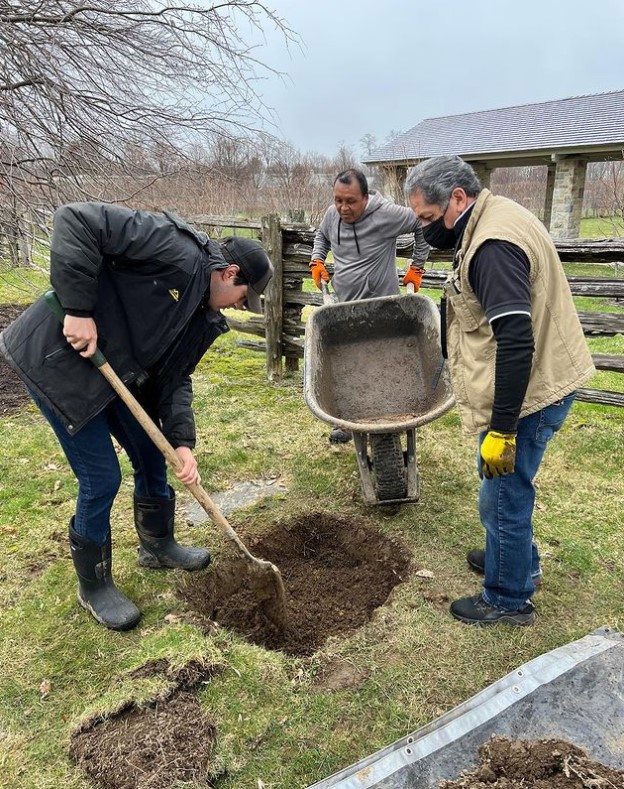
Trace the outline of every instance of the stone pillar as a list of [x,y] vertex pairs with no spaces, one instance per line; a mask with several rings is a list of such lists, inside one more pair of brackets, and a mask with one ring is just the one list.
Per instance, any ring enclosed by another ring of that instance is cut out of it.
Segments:
[[545,195],[543,219],[544,225],[550,231],[552,216],[553,197],[555,180],[555,164],[550,164],[547,169],[546,190]]
[[482,162],[470,162],[469,164],[471,165],[480,181],[483,188],[490,188],[490,182],[492,170],[486,163]]
[[556,164],[550,226],[549,230],[553,238],[578,238],[580,230],[580,224],[586,172],[586,162],[583,158],[571,158],[556,159]]

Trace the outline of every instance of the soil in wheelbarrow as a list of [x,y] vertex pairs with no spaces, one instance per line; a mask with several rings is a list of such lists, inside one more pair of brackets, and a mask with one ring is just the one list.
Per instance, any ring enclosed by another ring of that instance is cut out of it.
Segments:
[[[11,414],[29,401],[29,397],[23,383],[5,361],[4,357],[0,354],[0,416],[5,416]],[[21,305],[7,304],[0,304],[0,332],[18,317],[25,308]]]
[[292,521],[275,526],[271,532],[257,539],[245,539],[254,556],[272,561],[280,570],[286,591],[287,627],[278,629],[259,613],[257,601],[242,576],[246,570],[239,558],[224,558],[208,573],[184,578],[177,590],[199,621],[207,628],[214,627],[214,623],[237,632],[254,644],[296,656],[311,655],[330,637],[349,634],[368,622],[376,610],[385,603],[392,589],[407,577],[411,557],[405,546],[384,536],[370,524],[321,512],[299,515]]
[[458,780],[441,782],[439,789],[611,789],[624,788],[624,773],[592,760],[582,749],[566,741],[550,739],[546,740],[511,740],[501,737],[494,737],[479,748],[479,764],[473,770],[465,772]]

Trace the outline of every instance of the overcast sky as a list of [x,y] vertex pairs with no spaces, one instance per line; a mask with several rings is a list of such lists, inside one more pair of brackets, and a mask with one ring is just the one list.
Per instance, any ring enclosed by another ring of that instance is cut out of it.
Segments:
[[270,30],[266,30],[268,47],[259,56],[286,74],[285,81],[270,78],[261,83],[260,92],[279,117],[275,133],[302,151],[313,151],[333,155],[343,142],[362,155],[361,138],[369,132],[382,144],[392,131],[404,131],[428,118],[624,89],[624,0],[599,0],[593,4],[576,0],[470,0],[449,0],[422,2],[402,0],[266,0],[268,6],[277,12],[301,38],[301,46],[288,49]]

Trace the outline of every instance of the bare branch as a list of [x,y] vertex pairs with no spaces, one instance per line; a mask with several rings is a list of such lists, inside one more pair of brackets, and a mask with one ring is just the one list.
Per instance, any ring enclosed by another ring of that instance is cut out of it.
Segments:
[[[0,0],[0,218],[11,215],[10,223],[31,223],[31,215],[70,199],[130,200],[193,164],[190,150],[213,145],[215,138],[236,140],[251,135],[271,117],[257,88],[259,78],[276,72],[262,61],[262,31],[267,24],[280,32],[286,46],[298,40],[287,24],[262,2],[235,0],[204,6],[192,3],[169,4],[166,0],[91,0],[86,4],[71,0]],[[138,172],[136,151],[143,152]]]

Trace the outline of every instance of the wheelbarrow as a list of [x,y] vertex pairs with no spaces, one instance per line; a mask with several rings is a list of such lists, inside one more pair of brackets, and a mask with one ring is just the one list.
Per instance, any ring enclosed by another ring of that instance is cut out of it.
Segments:
[[416,454],[416,429],[446,413],[454,404],[449,375],[440,350],[440,320],[438,308],[429,297],[417,293],[340,303],[327,303],[313,312],[306,326],[304,350],[304,398],[312,413],[326,423],[352,432],[360,477],[363,501],[367,504],[385,505],[417,501],[419,497],[419,479]]

